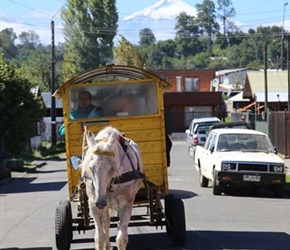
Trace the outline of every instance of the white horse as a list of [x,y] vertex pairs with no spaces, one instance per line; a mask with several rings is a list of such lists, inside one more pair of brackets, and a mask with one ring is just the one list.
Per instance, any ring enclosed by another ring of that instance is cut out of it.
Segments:
[[124,137],[121,132],[114,128],[109,126],[99,132],[95,138],[92,132],[85,132],[88,146],[82,165],[82,176],[86,181],[86,190],[89,201],[90,214],[92,215],[95,225],[95,248],[98,250],[108,250],[112,248],[109,240],[110,218],[113,210],[117,211],[120,219],[118,227],[118,231],[116,239],[118,250],[125,250],[128,242],[128,234],[127,229],[129,224],[135,197],[145,177],[143,166],[141,159],[141,154],[138,145],[133,141]]

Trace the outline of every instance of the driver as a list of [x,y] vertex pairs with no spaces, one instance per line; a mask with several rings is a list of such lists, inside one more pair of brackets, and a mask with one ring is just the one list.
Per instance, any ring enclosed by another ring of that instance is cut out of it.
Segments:
[[85,118],[89,118],[100,117],[104,115],[103,113],[103,109],[100,107],[96,106],[92,104],[92,96],[90,92],[86,90],[84,90],[80,92],[78,96],[78,108],[70,114],[70,119],[72,120]]

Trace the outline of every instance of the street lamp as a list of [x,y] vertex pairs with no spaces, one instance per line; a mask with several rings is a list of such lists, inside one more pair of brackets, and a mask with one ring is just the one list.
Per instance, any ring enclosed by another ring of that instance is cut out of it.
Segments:
[[284,43],[283,45],[284,41],[284,28],[285,12],[286,7],[288,4],[288,2],[285,2],[284,5],[283,15],[283,19],[281,31],[281,61],[280,59],[281,63],[281,70],[283,70],[283,57]]

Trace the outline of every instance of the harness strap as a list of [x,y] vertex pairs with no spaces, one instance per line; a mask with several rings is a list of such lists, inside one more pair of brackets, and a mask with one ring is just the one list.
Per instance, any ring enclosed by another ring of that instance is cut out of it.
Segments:
[[115,184],[119,184],[131,181],[131,180],[140,179],[144,179],[145,177],[145,175],[139,171],[134,170],[129,172],[124,173],[121,175],[117,177],[112,179],[111,181],[111,185]]

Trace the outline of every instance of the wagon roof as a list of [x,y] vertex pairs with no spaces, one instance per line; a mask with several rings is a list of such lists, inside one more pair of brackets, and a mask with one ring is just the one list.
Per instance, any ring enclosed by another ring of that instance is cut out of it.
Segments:
[[116,65],[112,64],[107,66],[99,67],[84,72],[68,80],[55,91],[54,96],[59,98],[62,97],[63,90],[65,86],[69,85],[73,85],[85,83],[96,78],[104,76],[109,76],[124,77],[133,80],[151,79],[157,81],[161,83],[162,89],[166,90],[170,88],[172,85],[158,76],[148,71],[141,68],[131,66],[121,65]]

